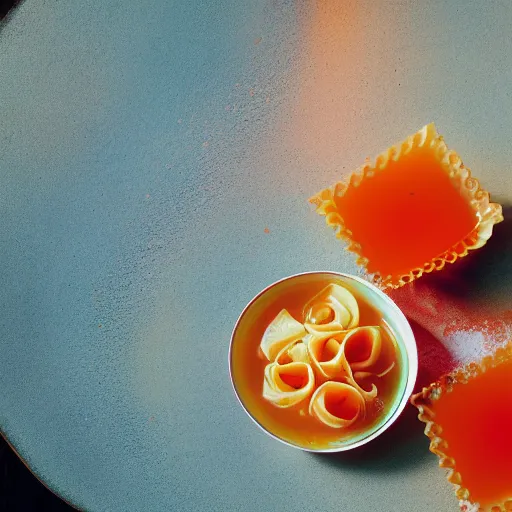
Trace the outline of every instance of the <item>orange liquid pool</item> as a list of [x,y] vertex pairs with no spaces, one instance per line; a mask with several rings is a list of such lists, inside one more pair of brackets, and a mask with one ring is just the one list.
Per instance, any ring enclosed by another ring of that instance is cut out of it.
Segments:
[[471,380],[467,384],[455,386],[452,392],[443,394],[439,400],[434,402],[432,407],[435,414],[435,422],[442,427],[441,437],[448,442],[448,449],[444,450],[447,455],[455,459],[455,468],[461,475],[463,487],[469,490],[471,500],[479,503],[486,510],[492,505],[512,499],[512,360],[491,369]]
[[[383,326],[382,335],[392,342],[383,344],[383,349],[393,353],[383,353],[384,366],[388,365],[387,361],[392,360],[396,363],[392,370],[382,378],[370,377],[364,381],[364,388],[371,388],[371,382],[378,386],[378,395],[374,403],[368,405],[366,417],[346,429],[338,429],[327,426],[308,413],[309,399],[289,408],[279,408],[263,398],[262,394],[264,370],[268,362],[259,349],[259,345],[266,328],[282,309],[286,308],[291,315],[300,322],[304,321],[303,308],[307,302],[329,284],[335,282],[347,287],[346,284],[333,278],[328,279],[319,277],[316,281],[291,285],[281,294],[269,297],[268,301],[255,308],[246,322],[240,323],[232,348],[232,368],[233,380],[242,401],[253,417],[270,432],[285,440],[300,446],[312,448],[329,447],[330,443],[350,438],[367,431],[376,425],[389,411],[395,400],[399,386],[402,366],[398,347],[390,330],[379,311],[367,302],[354,290],[350,289],[358,302],[360,313],[360,326],[369,325]],[[356,360],[365,354],[354,353],[350,355]],[[337,404],[328,404],[332,411],[336,412]],[[330,354],[326,353],[325,358],[329,358]]]
[[352,231],[352,239],[362,245],[361,254],[369,260],[368,269],[370,273],[378,272],[382,275],[397,277],[425,264],[465,238],[477,225],[478,220],[475,212],[469,203],[452,184],[449,177],[429,149],[423,147],[414,149],[397,161],[390,161],[385,169],[374,176],[366,179],[357,187],[349,186],[344,196],[335,198],[335,202],[347,228]]

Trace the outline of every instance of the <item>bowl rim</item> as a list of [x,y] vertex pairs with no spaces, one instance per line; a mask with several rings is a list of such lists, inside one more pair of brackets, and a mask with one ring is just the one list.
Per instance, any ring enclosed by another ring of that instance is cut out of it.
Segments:
[[[405,315],[392,299],[376,286],[370,282],[356,275],[333,271],[306,271],[287,276],[271,283],[252,298],[243,309],[238,317],[231,334],[228,355],[229,375],[233,391],[239,403],[250,418],[261,430],[274,439],[288,446],[304,451],[314,453],[333,453],[351,450],[368,443],[379,436],[394,423],[406,407],[413,392],[417,377],[418,369],[418,353],[414,333]],[[313,448],[303,447],[281,438],[264,427],[251,413],[242,400],[238,392],[234,381],[232,356],[233,344],[237,330],[244,316],[250,307],[263,295],[276,286],[286,281],[304,276],[318,274],[327,274],[356,281],[371,290],[387,302],[397,319],[405,331],[405,335],[403,340],[408,364],[408,371],[406,384],[400,402],[388,419],[369,435],[353,443],[344,446],[324,448]]]

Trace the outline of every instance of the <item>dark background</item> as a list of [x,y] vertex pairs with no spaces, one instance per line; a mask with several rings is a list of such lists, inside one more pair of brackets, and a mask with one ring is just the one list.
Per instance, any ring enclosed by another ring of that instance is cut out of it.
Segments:
[[70,512],[74,510],[51,492],[33,476],[0,435],[0,511],[5,512],[33,512],[45,511],[58,512]]
[[[69,512],[74,510],[48,490],[35,478],[11,449],[4,439],[0,435],[0,512],[27,512],[36,511]],[[0,31],[3,24],[8,22],[9,12],[19,4],[19,0],[0,0]]]
[[0,20],[1,20],[6,17],[6,16],[10,9],[14,7],[20,3],[20,0],[0,0]]

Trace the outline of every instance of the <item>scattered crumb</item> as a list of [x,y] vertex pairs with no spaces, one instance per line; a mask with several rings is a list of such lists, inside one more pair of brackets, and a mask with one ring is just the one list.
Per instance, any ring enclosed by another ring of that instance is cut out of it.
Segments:
[[257,45],[261,43],[262,39],[263,38],[259,37],[254,40],[254,45]]
[[267,234],[271,233],[270,232],[269,228],[267,227],[264,228],[264,233]]
[[384,409],[385,405],[381,398],[376,398],[374,401],[374,405],[375,411],[380,412]]
[[250,88],[249,91],[250,96],[253,97],[255,94],[255,92],[253,88]]
[[460,500],[459,503],[459,507],[460,505],[461,512],[477,512],[481,509],[479,503],[472,503],[468,501],[464,500]]
[[267,105],[270,101],[270,98],[271,97],[267,96],[265,102],[266,100]]
[[146,196],[146,199],[149,199],[151,197],[150,194],[146,194],[145,198]]
[[98,328],[102,328],[102,324],[98,324]]

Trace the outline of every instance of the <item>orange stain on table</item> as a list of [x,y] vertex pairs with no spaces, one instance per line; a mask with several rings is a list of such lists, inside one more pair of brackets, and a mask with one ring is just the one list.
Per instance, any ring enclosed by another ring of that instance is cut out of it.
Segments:
[[443,341],[458,333],[466,333],[472,335],[481,335],[483,339],[481,349],[482,355],[493,351],[499,346],[509,341],[512,335],[512,311],[499,305],[492,301],[487,304],[477,303],[468,298],[465,285],[460,278],[454,277],[450,269],[443,269],[441,277],[426,276],[414,283],[395,290],[387,290],[387,292],[409,319],[413,320],[433,334],[438,340]]
[[299,144],[303,150],[329,158],[338,154],[340,142],[349,129],[347,106],[352,110],[364,107],[364,99],[360,95],[360,83],[363,73],[358,71],[361,60],[364,60],[365,44],[364,36],[360,28],[364,13],[356,3],[349,5],[345,2],[329,1],[324,0],[311,5],[312,12],[308,19],[304,36],[305,46],[301,60],[302,64],[298,83],[299,95],[298,104],[294,110],[293,121],[294,131],[292,135],[295,144]]
[[489,349],[493,349],[495,344],[499,345],[509,341],[512,328],[512,311],[509,310],[501,311],[495,308],[482,310],[478,308],[470,307],[466,304],[460,304],[459,308],[461,312],[456,318],[451,318],[444,327],[443,332],[443,336],[449,336],[457,332],[463,331],[470,332],[481,332],[485,338],[492,341],[486,343]]

